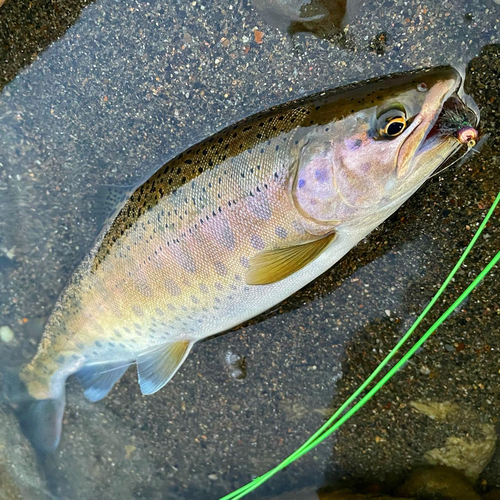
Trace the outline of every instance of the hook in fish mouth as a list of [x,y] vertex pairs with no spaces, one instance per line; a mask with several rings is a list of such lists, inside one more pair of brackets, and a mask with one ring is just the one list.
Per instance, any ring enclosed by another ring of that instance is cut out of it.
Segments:
[[476,112],[466,105],[455,92],[444,103],[442,109],[436,121],[429,132],[427,133],[421,146],[419,151],[425,151],[432,142],[441,138],[454,137],[460,144],[465,144],[470,148],[475,145],[479,137],[479,133],[476,127],[479,121]]
[[470,108],[455,94],[446,101],[436,123],[437,129],[437,133],[442,136],[450,136],[455,137],[461,144],[467,144],[478,139],[479,134],[476,128],[478,121],[477,114]]
[[464,144],[470,149],[474,147],[479,137],[479,133],[476,127],[478,123],[478,115],[470,108],[457,96],[453,95],[447,100],[438,120],[439,129],[439,133],[443,135],[455,137],[459,143]]
[[443,172],[467,156],[470,151],[474,149],[479,138],[479,133],[476,127],[479,122],[479,117],[476,111],[468,106],[457,94],[454,94],[446,100],[436,122],[426,137],[424,141],[427,145],[435,141],[450,139],[455,143],[454,151],[450,152],[449,159],[453,156],[460,150],[462,145],[467,145],[467,151],[458,158],[446,165],[444,163],[430,176],[432,177]]

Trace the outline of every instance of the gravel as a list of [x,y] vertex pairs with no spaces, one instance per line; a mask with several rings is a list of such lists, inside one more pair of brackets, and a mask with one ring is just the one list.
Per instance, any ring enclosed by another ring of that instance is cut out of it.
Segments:
[[[92,244],[98,228],[91,216],[93,192],[101,184],[130,185],[140,180],[194,142],[251,113],[315,91],[397,71],[449,63],[468,70],[467,85],[482,111],[482,134],[490,137],[465,164],[433,178],[407,203],[330,271],[269,313],[235,331],[197,345],[174,380],[154,397],[141,397],[132,369],[106,399],[96,405],[85,401],[78,385],[70,380],[62,443],[54,455],[35,458],[6,405],[0,451],[18,463],[6,469],[14,488],[31,488],[24,498],[41,498],[47,494],[59,499],[118,498],[214,500],[271,467],[300,445],[375,367],[428,302],[465,247],[500,189],[500,98],[500,6],[491,0],[367,1],[347,29],[348,44],[341,47],[307,33],[291,37],[271,25],[247,2],[100,0],[79,11],[87,2],[57,2],[28,5],[24,0],[8,0],[1,8],[0,74],[5,85],[0,98],[0,323],[13,329],[15,342],[0,344],[0,378],[33,355],[46,317],[74,268]],[[447,437],[478,434],[484,424],[498,425],[500,406],[498,355],[500,347],[500,300],[497,274],[483,283],[412,360],[369,404],[331,439],[274,478],[251,498],[337,481],[365,482],[377,478],[398,480],[430,450],[444,446]],[[440,312],[476,275],[500,247],[500,227],[496,215],[438,306]],[[411,401],[455,402],[469,418],[458,423],[438,423],[413,409]],[[500,487],[500,456],[498,451],[480,478],[480,488]],[[245,360],[246,379],[233,378],[226,362],[228,352]],[[255,41],[254,28],[264,33],[260,44]]]

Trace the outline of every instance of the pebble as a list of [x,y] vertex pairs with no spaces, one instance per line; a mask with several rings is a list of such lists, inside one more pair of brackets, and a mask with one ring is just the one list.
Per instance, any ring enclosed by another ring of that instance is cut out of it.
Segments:
[[430,370],[427,366],[423,365],[422,365],[420,369],[420,373],[424,375],[429,375],[431,371]]
[[247,366],[245,357],[243,357],[229,350],[226,352],[225,357],[226,364],[228,365],[231,378],[238,380],[242,380],[246,378],[247,372]]
[[5,325],[0,327],[0,338],[3,342],[8,343],[10,343],[14,338],[14,332],[9,326]]

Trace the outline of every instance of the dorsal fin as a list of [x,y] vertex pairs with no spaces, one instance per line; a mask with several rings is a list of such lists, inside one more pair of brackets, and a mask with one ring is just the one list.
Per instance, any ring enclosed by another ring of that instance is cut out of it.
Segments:
[[128,199],[134,190],[134,186],[100,185],[97,189],[93,202],[92,211],[92,215],[96,221],[99,232],[104,228],[107,228],[117,215],[124,204]]
[[137,361],[138,376],[141,392],[146,395],[153,394],[163,387],[173,376],[182,364],[191,350],[192,344],[188,341],[183,340],[179,341],[155,346],[144,351],[138,356]]
[[319,239],[308,243],[288,247],[262,251],[251,258],[249,264],[249,268],[246,274],[246,283],[252,285],[261,285],[270,284],[281,280],[301,269],[318,257],[333,240],[337,234],[333,233]]

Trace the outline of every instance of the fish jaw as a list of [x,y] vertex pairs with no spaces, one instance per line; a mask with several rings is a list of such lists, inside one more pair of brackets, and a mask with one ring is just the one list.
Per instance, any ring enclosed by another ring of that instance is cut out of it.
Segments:
[[[396,166],[397,178],[400,179],[408,175],[410,172],[418,170],[419,177],[425,177],[433,171],[426,160],[435,153],[435,147],[430,148],[429,155],[421,157],[421,148],[429,133],[438,119],[445,103],[457,90],[460,87],[461,79],[458,73],[454,73],[448,78],[438,82],[427,92],[426,99],[420,112],[415,119],[408,137],[399,149]],[[442,138],[442,142],[447,143],[446,138]]]

